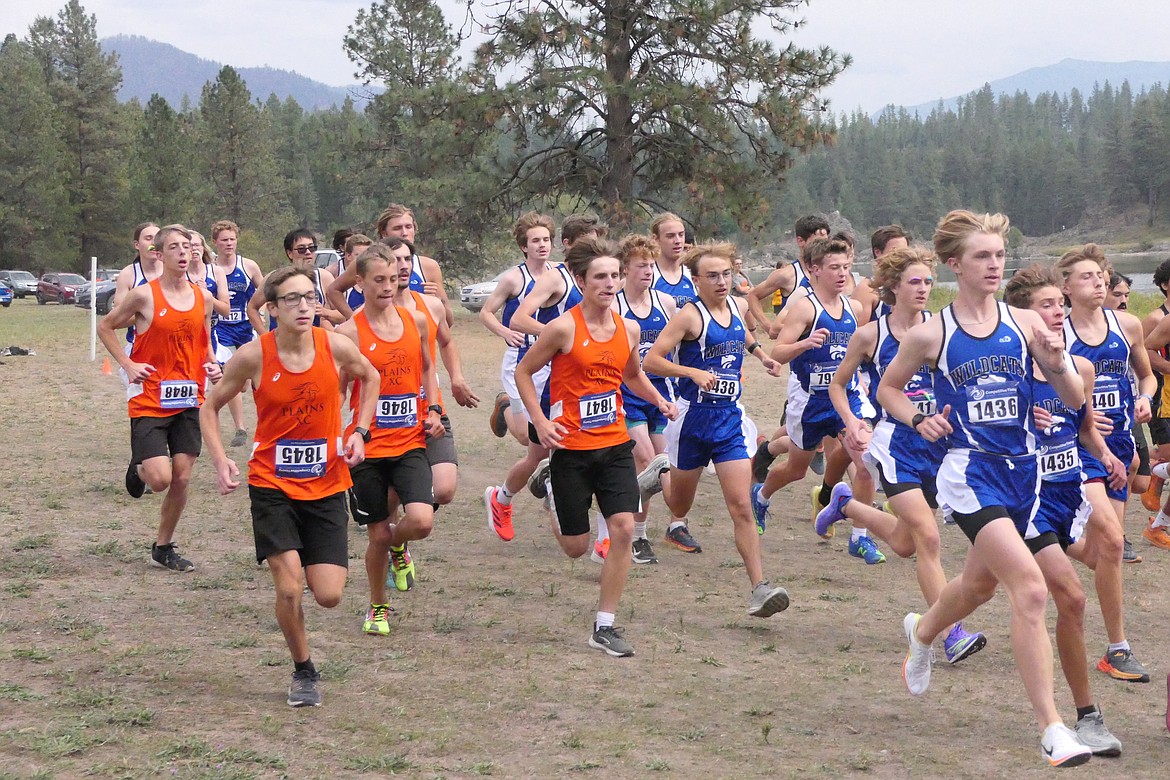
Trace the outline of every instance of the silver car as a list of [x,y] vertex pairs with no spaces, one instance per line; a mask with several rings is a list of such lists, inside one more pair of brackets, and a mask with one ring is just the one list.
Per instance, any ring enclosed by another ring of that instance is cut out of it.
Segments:
[[37,277],[28,271],[18,270],[0,270],[0,279],[6,282],[12,289],[16,297],[23,298],[28,295],[35,295],[37,288]]
[[471,312],[479,312],[483,307],[486,301],[495,289],[506,270],[490,280],[463,287],[460,292],[460,303]]

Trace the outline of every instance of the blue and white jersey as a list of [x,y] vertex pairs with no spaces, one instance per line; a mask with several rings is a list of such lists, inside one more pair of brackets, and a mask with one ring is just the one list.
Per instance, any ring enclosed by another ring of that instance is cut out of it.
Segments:
[[679,378],[677,382],[678,396],[692,404],[717,405],[735,405],[741,394],[742,374],[746,329],[734,303],[728,300],[729,320],[727,325],[720,324],[701,300],[697,299],[691,302],[699,311],[702,322],[700,333],[695,340],[683,340],[678,347],[677,360],[679,365],[705,370],[715,375],[716,381],[710,390],[703,391],[689,378]]
[[[833,317],[810,289],[807,298],[813,305],[815,313],[812,323],[801,338],[805,338],[815,330],[824,329],[829,330],[829,335],[819,348],[806,350],[790,361],[790,385],[796,385],[809,396],[823,400],[824,405],[831,406],[828,396],[828,389],[846,352],[848,343],[857,329],[857,322],[848,299],[839,295],[841,313],[839,317]],[[853,376],[846,389],[852,394],[859,393],[857,377]]]
[[567,311],[580,303],[583,297],[567,267],[562,264],[552,269],[561,276],[565,289],[561,296],[556,302],[538,309],[535,319],[542,324],[548,324]]
[[1041,478],[1044,482],[1059,482],[1074,481],[1079,483],[1082,479],[1082,465],[1078,437],[1079,431],[1087,412],[1087,406],[1083,405],[1079,410],[1071,410],[1061,399],[1049,383],[1037,376],[1033,376],[1033,405],[1045,409],[1052,417],[1052,424],[1046,428],[1037,428],[1037,446],[1038,466]]
[[676,306],[676,310],[680,310],[686,303],[697,300],[697,294],[687,266],[680,266],[680,274],[678,282],[670,282],[662,273],[656,261],[653,270],[653,280],[651,285],[652,289],[657,290],[674,298]]
[[237,254],[234,267],[226,275],[230,298],[230,312],[222,317],[217,325],[217,336],[221,344],[231,347],[237,347],[252,340],[253,332],[246,313],[247,306],[256,291],[256,287],[251,278],[244,269],[242,257]]
[[[643,360],[667,324],[668,320],[658,291],[651,289],[648,293],[650,300],[650,309],[645,317],[638,316],[630,306],[624,290],[619,291],[616,296],[617,309],[620,315],[637,323],[641,329],[638,348],[639,360]],[[667,378],[647,373],[647,377],[664,398],[670,400],[674,397],[671,383]],[[623,398],[629,399],[637,396],[623,383],[622,388]]]
[[[356,286],[350,288],[346,293],[346,302],[352,311],[356,311],[360,307],[364,305],[364,293],[356,289]],[[340,254],[338,264],[338,278],[344,273],[347,267],[344,254]]]
[[812,289],[812,282],[800,261],[793,261],[792,265],[794,273],[794,285],[792,291],[782,297],[780,309],[783,310],[796,292],[802,288],[811,293]]
[[[521,263],[516,266],[522,277],[521,291],[514,296],[507,299],[503,305],[500,320],[505,327],[510,328],[512,319],[524,298],[533,290],[536,280],[525,263]],[[533,341],[533,337],[526,334],[522,347],[508,347],[508,349],[516,349],[521,350],[520,355],[527,351]],[[546,271],[551,269],[546,263]]]
[[1108,329],[1106,335],[1098,345],[1090,345],[1079,337],[1070,317],[1064,322],[1064,337],[1067,349],[1071,354],[1083,357],[1092,363],[1096,376],[1093,392],[1093,408],[1106,414],[1113,424],[1113,431],[1107,438],[1111,439],[1119,434],[1128,434],[1132,427],[1135,400],[1130,368],[1130,345],[1114,310],[1102,309]]
[[[868,396],[871,404],[877,412],[879,420],[891,419],[896,425],[906,427],[903,423],[887,415],[877,402],[877,390],[881,378],[896,355],[899,347],[899,341],[893,335],[889,326],[889,315],[885,314],[876,320],[877,334],[874,353],[871,359],[863,361],[861,368],[868,378]],[[934,394],[934,370],[926,365],[922,365],[915,373],[905,387],[905,393],[921,414],[931,415],[937,412]],[[929,320],[932,315],[930,311],[923,311],[921,322]]]
[[417,254],[411,254],[411,260],[412,264],[409,282],[409,289],[421,293],[425,292],[425,287],[426,279],[421,264],[421,260]]
[[[136,258],[132,264],[133,281],[130,289],[147,284],[148,282],[141,264],[140,258]],[[133,344],[136,332],[134,326],[130,325],[126,331],[126,340],[129,344]]]
[[1031,410],[1033,397],[1032,362],[1025,336],[1012,317],[1007,304],[996,302],[998,321],[990,335],[980,338],[970,336],[957,322],[951,304],[942,310],[943,337],[934,381],[937,408],[952,407],[949,419],[953,430],[950,436],[952,449],[970,449],[1001,457],[1025,457],[1035,454],[1036,439]]

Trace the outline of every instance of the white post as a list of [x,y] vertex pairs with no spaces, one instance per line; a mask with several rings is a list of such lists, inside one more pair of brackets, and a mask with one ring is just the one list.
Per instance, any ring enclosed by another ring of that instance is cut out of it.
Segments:
[[91,298],[90,311],[91,338],[90,351],[90,358],[91,362],[96,361],[96,343],[97,339],[96,322],[96,299],[97,277],[97,269],[98,265],[96,256],[91,256],[91,281],[90,294]]

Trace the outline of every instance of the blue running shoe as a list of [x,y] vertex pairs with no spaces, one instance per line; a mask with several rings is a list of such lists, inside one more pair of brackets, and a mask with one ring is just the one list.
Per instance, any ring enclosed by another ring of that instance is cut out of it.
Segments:
[[848,550],[849,555],[858,558],[863,559],[867,565],[873,565],[885,562],[886,558],[884,554],[880,551],[870,537],[864,536],[854,540],[849,541]]
[[769,507],[769,503],[763,503],[761,499],[762,483],[758,483],[752,486],[751,495],[752,508],[755,519],[758,535],[764,535],[766,528],[766,524]]
[[986,638],[981,632],[969,633],[962,629],[961,623],[956,623],[944,642],[945,655],[948,663],[953,665],[978,652],[986,646]]
[[816,532],[821,538],[828,539],[833,538],[832,525],[845,518],[843,511],[844,507],[853,497],[850,486],[844,482],[840,482],[833,487],[828,505],[817,514],[814,526]]

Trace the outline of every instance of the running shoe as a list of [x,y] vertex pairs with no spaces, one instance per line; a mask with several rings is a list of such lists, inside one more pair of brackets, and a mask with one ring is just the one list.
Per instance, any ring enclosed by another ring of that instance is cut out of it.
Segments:
[[1118,738],[1110,732],[1103,722],[1103,714],[1098,710],[1079,719],[1075,725],[1075,733],[1079,742],[1090,749],[1093,755],[1097,756],[1114,757],[1120,756],[1122,751],[1122,744]]
[[305,707],[315,707],[321,705],[321,696],[319,684],[320,676],[316,671],[300,670],[293,673],[291,682],[288,692],[287,701],[288,705],[296,708]]
[[961,623],[956,623],[944,641],[944,650],[946,659],[949,664],[954,665],[983,649],[986,645],[986,638],[981,632],[969,633],[962,628]]
[[661,475],[669,471],[670,465],[668,456],[663,452],[654,457],[644,470],[638,474],[637,479],[641,502],[644,509],[648,500],[663,490]]
[[1078,740],[1076,733],[1061,723],[1054,723],[1046,728],[1042,736],[1041,742],[1042,754],[1052,767],[1072,767],[1086,763],[1092,757],[1092,751]]
[[548,495],[547,486],[549,481],[550,469],[550,458],[545,458],[539,462],[534,472],[529,478],[527,482],[527,486],[531,494],[538,499],[543,499]]
[[1132,544],[1127,538],[1123,537],[1123,563],[1132,564],[1141,563],[1143,559],[1141,555],[1137,553]]
[[825,469],[825,458],[823,444],[816,452],[810,464],[810,468],[815,475],[823,476]]
[[1128,682],[1149,683],[1150,677],[1144,666],[1134,658],[1131,650],[1120,649],[1108,652],[1100,659],[1097,665],[1098,670],[1109,675],[1115,679]]
[[672,544],[680,550],[687,553],[701,553],[702,549],[698,542],[692,537],[686,525],[682,525],[672,529],[668,529],[665,534],[664,540]]
[[632,552],[633,550],[633,562],[636,564],[657,564],[658,560],[652,549],[649,539],[645,538],[633,539]]
[[177,551],[175,544],[171,543],[161,546],[153,542],[151,552],[151,566],[177,572],[189,572],[195,568],[192,562],[182,557]]
[[840,482],[833,488],[828,506],[823,509],[817,514],[814,524],[815,531],[821,538],[830,539],[835,536],[835,523],[846,518],[843,511],[845,506],[852,498],[852,492],[850,486],[844,482]]
[[863,536],[855,539],[851,539],[848,546],[848,551],[849,555],[863,560],[868,565],[875,565],[885,562],[886,558],[884,554],[879,550],[873,540],[868,536]]
[[811,496],[812,508],[811,521],[815,524],[818,514],[829,504],[825,503],[822,503],[820,499],[821,491],[820,485],[815,487],[811,488]]
[[500,504],[496,498],[498,487],[490,486],[485,491],[484,498],[487,510],[488,526],[502,541],[511,541],[514,537],[514,531],[512,521],[512,506]]
[[610,538],[602,540],[596,540],[593,546],[593,549],[590,556],[592,561],[599,564],[604,564],[610,548]]
[[1154,527],[1153,522],[1154,518],[1151,517],[1146,528],[1142,531],[1142,535],[1152,546],[1170,550],[1170,534],[1165,526]]
[[508,429],[507,422],[505,413],[510,403],[508,395],[504,392],[499,392],[496,397],[491,415],[489,419],[489,427],[492,433],[498,438],[502,438],[507,435]]
[[776,456],[770,453],[766,442],[759,446],[752,458],[752,473],[753,481],[757,483],[762,483],[766,478],[769,470]]
[[234,448],[244,446],[248,441],[248,433],[246,429],[237,429],[234,434],[229,446]]
[[139,498],[144,494],[146,487],[145,483],[138,472],[137,463],[131,460],[125,475],[125,487],[129,495],[134,498]]
[[929,685],[932,665],[934,658],[932,646],[921,643],[917,638],[915,634],[921,615],[914,613],[908,613],[903,620],[904,633],[908,643],[908,652],[903,665],[903,674],[904,680],[911,694],[916,696],[924,694]]
[[769,504],[763,502],[761,492],[762,494],[763,483],[757,483],[752,486],[751,493],[751,499],[752,509],[758,534],[763,535],[766,530],[767,517],[769,512]]
[[390,631],[390,626],[388,622],[388,613],[392,610],[388,604],[371,604],[369,608],[363,624],[363,632],[367,634],[385,636],[389,635]]
[[755,617],[767,618],[788,608],[790,601],[789,595],[784,588],[772,586],[768,581],[764,580],[756,585],[752,591],[749,603],[748,615]]
[[[1157,476],[1151,476],[1148,488],[1141,496],[1141,501],[1143,505],[1148,511],[1155,512],[1160,509],[1162,501],[1162,493],[1165,479]],[[1155,468],[1160,464],[1156,464]]]
[[588,643],[590,647],[602,650],[612,657],[629,657],[635,654],[632,645],[621,636],[621,629],[613,626],[596,627],[590,638]]
[[397,550],[391,546],[390,553],[390,561],[387,585],[392,585],[399,591],[405,592],[412,589],[416,575],[414,563],[408,549],[408,544],[404,543],[401,548]]

